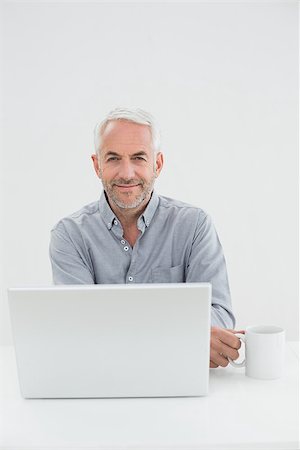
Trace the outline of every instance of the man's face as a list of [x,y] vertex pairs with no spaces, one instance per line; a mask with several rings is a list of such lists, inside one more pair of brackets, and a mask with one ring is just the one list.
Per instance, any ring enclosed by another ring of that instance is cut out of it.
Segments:
[[147,204],[150,198],[155,179],[160,172],[163,164],[162,154],[158,153],[154,162],[154,155],[152,147],[150,127],[121,120],[117,121],[115,120],[108,123],[102,136],[102,143],[99,159],[96,155],[92,155],[95,171],[100,178],[109,200],[122,209],[138,208]]

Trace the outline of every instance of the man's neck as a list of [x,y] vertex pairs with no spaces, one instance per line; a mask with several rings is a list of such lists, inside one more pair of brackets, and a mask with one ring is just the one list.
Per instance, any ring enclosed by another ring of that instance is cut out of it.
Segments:
[[136,208],[121,208],[107,198],[110,207],[114,213],[121,223],[124,231],[127,230],[131,230],[135,228],[137,229],[137,223],[138,219],[145,210],[151,198],[152,192],[143,202],[143,203]]
[[118,207],[114,205],[110,205],[117,218],[118,218],[121,223],[123,227],[123,229],[131,228],[135,226],[137,227],[137,223],[138,219],[145,209],[146,208],[136,210],[134,209],[128,209],[118,208]]

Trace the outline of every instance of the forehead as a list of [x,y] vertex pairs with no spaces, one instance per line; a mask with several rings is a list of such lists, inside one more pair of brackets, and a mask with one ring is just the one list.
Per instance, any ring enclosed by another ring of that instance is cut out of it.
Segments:
[[102,147],[108,147],[119,145],[134,145],[141,146],[145,149],[151,147],[151,134],[150,127],[146,125],[137,124],[123,120],[113,120],[108,122],[107,126],[106,126],[102,135]]

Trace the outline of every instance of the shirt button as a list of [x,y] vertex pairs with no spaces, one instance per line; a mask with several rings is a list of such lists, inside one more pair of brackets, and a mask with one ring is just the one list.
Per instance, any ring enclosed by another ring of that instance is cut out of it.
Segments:
[[125,240],[121,240],[121,242],[120,240],[121,244],[125,244]]
[[124,251],[128,251],[129,249],[128,245],[127,247],[126,245],[124,248]]
[[114,224],[117,225],[118,225],[118,221],[116,220],[114,220]]
[[106,225],[110,228],[111,227],[111,223],[109,223]]
[[131,283],[133,281],[133,277],[131,276],[129,276],[128,279]]

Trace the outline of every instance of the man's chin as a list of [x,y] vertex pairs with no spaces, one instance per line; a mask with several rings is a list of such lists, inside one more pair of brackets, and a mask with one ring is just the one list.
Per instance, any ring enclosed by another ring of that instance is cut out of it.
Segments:
[[138,208],[142,204],[145,199],[143,198],[137,199],[134,201],[123,201],[119,199],[115,198],[112,198],[112,199],[116,206],[117,206],[122,209],[134,209]]
[[104,185],[104,189],[106,192],[107,197],[110,203],[113,204],[119,208],[125,210],[137,210],[141,208],[146,206],[151,197],[152,192],[153,188],[153,183],[145,188],[139,193],[130,191],[126,192],[119,192],[118,189],[114,189],[114,187],[109,187]]

